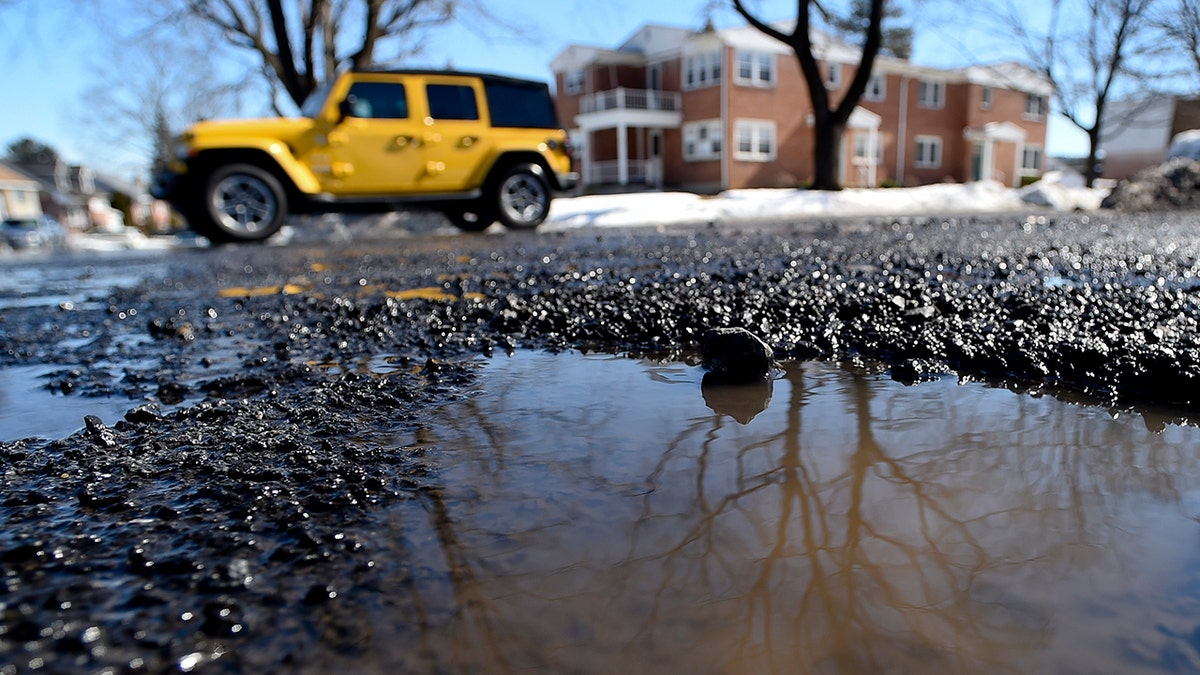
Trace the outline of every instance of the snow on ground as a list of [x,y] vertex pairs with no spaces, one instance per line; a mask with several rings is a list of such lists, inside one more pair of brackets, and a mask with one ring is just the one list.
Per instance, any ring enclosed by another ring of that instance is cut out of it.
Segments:
[[[1050,171],[1039,182],[1022,189],[1007,188],[997,182],[948,183],[909,188],[850,188],[835,192],[794,189],[752,189],[730,190],[711,197],[682,192],[645,192],[558,198],[553,201],[549,217],[538,231],[550,231],[589,227],[662,226],[740,221],[869,216],[947,215],[1001,213],[1042,209],[1063,211],[1098,209],[1109,189],[1084,189],[1081,179]],[[401,212],[378,216],[328,215],[306,218],[269,240],[280,245],[289,241],[346,240],[362,237],[398,236],[411,231],[453,230],[439,215]],[[74,249],[98,251],[196,246],[194,237],[145,237],[131,228],[118,232],[72,235],[67,247]]]
[[618,227],[650,224],[663,225],[714,222],[729,220],[776,220],[794,218],[861,216],[978,214],[1027,210],[1031,205],[1059,210],[1098,209],[1107,189],[1088,189],[1053,171],[1037,183],[1022,189],[1012,189],[991,181],[962,184],[938,184],[909,188],[872,189],[852,188],[835,192],[794,189],[749,189],[725,191],[713,197],[679,192],[649,192],[575,197],[555,200],[543,229],[549,230],[585,227]]

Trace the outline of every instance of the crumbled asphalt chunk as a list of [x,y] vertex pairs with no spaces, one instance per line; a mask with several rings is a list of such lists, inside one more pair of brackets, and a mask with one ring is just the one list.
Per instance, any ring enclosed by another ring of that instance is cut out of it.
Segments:
[[707,369],[706,380],[710,383],[726,383],[735,384],[767,379],[770,375],[774,364],[773,349],[752,333],[742,328],[725,328],[707,329],[700,337],[699,345],[703,366]]
[[[419,626],[431,625],[419,589],[449,582],[375,537],[387,512],[410,507],[444,521],[438,447],[420,436],[431,408],[464,397],[476,384],[480,356],[526,348],[603,350],[695,361],[700,338],[710,328],[742,328],[763,339],[777,358],[845,361],[913,384],[949,373],[1036,393],[1068,392],[1114,408],[1166,405],[1173,420],[1186,422],[1200,411],[1200,217],[1193,211],[1167,213],[978,218],[910,218],[686,229],[425,237],[330,246],[250,247],[172,254],[142,280],[47,308],[14,301],[0,315],[0,365],[48,364],[47,389],[60,396],[128,398],[130,412],[110,426],[95,418],[71,437],[0,442],[0,668],[88,673],[105,671],[316,672],[350,664],[371,651],[370,636],[419,648]],[[771,397],[767,386],[758,405],[731,413],[748,422]],[[388,631],[365,623],[387,609]],[[137,261],[87,261],[137,270]],[[725,407],[717,391],[704,391],[714,409]]]

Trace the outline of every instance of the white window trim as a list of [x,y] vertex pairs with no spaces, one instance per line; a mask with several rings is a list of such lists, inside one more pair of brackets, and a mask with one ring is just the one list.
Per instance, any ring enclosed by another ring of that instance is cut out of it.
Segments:
[[[735,122],[735,132],[733,138],[733,158],[739,161],[750,162],[769,162],[776,159],[778,147],[776,123],[774,120],[753,119],[740,119]],[[741,151],[740,142],[743,131],[750,133],[751,151]],[[769,150],[765,153],[759,149],[764,139],[764,131],[769,144]]]
[[[926,109],[944,109],[946,93],[946,84],[944,80],[930,79],[924,79],[918,81],[918,107]],[[931,87],[934,93],[932,101],[928,100],[921,96],[923,88]]]
[[872,102],[881,102],[886,100],[886,76],[878,73],[873,73],[870,77],[865,91],[863,96],[864,100]]
[[[740,49],[735,52],[733,67],[733,74],[735,85],[769,88],[774,87],[777,79],[778,66],[775,53]],[[741,63],[743,55],[749,57],[751,70],[749,78],[744,77],[741,72]],[[769,70],[767,79],[762,79],[763,63],[764,58],[769,59]]]
[[[942,138],[938,136],[926,135],[917,135],[915,138],[914,167],[919,168],[936,169],[941,167],[944,148]],[[920,149],[923,145],[934,148],[934,157],[932,160],[926,159],[922,159]]]
[[981,99],[980,108],[985,111],[991,110],[994,102],[994,89],[989,86],[983,86],[981,94]]
[[[683,124],[683,143],[682,151],[684,161],[688,162],[711,161],[720,159],[724,145],[720,119],[710,119],[690,122]],[[707,149],[703,152],[689,152],[689,147],[692,143],[690,137],[692,133],[696,134],[695,142],[698,149],[701,142],[707,144]],[[702,141],[698,138],[700,129],[704,129],[706,138]],[[713,147],[714,140],[717,145],[714,151]]]

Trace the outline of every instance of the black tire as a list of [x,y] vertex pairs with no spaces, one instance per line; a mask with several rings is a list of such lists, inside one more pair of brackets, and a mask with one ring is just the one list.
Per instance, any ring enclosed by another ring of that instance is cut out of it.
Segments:
[[457,228],[465,232],[480,232],[486,230],[497,218],[481,203],[469,202],[464,204],[457,204],[445,207],[442,211],[445,217]]
[[491,198],[496,207],[497,219],[506,227],[512,229],[532,229],[543,223],[548,215],[552,196],[550,185],[541,166],[534,164],[517,164],[502,172],[492,188]]
[[216,243],[262,241],[276,233],[286,220],[288,207],[286,193],[278,179],[269,172],[251,164],[232,164],[215,168],[205,179],[200,201],[196,208],[190,210],[195,219],[191,224],[193,229]]

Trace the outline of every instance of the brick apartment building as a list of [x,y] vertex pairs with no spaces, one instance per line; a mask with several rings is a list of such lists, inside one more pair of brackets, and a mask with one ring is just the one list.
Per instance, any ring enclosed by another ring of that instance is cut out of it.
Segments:
[[[647,24],[616,49],[578,45],[567,46],[553,61],[559,118],[572,133],[585,186],[641,185],[713,192],[730,188],[801,186],[813,177],[811,101],[796,59],[788,47],[748,26],[700,31]],[[880,56],[876,61],[871,82],[849,121],[839,161],[839,174],[845,186],[916,185],[948,181],[995,180],[1014,187],[1042,172],[1051,87],[1028,68],[1011,63],[955,69],[923,67],[901,59]],[[814,34],[814,48],[828,87],[839,100],[855,74],[861,51],[822,34]]]

